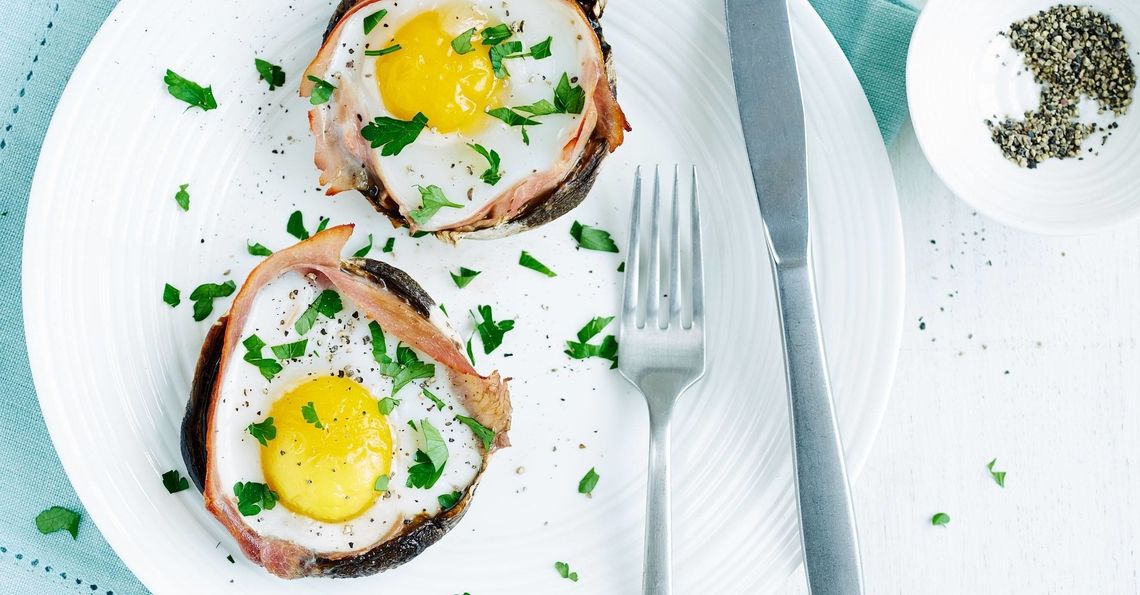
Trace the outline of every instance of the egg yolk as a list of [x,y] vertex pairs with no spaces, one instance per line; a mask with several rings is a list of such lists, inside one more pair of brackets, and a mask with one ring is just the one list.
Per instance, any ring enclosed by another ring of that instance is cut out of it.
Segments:
[[393,43],[399,44],[401,49],[376,59],[376,75],[379,92],[387,109],[398,119],[411,120],[419,111],[428,117],[428,126],[445,133],[458,131],[473,132],[482,125],[486,125],[484,113],[498,93],[501,84],[494,74],[487,50],[479,42],[477,33],[472,41],[474,50],[463,54],[456,53],[450,44],[462,31],[450,32],[444,28],[445,21],[458,23],[465,30],[471,26],[481,31],[486,21],[483,17],[448,15],[430,11],[414,17],[395,32]]
[[[261,450],[261,462],[267,485],[278,494],[279,500],[289,510],[319,521],[334,523],[354,518],[369,508],[380,494],[374,488],[377,478],[390,472],[393,449],[392,433],[386,417],[379,413],[378,402],[365,387],[352,379],[325,376],[309,380],[291,390],[273,403],[269,411],[277,430],[276,438]],[[303,411],[310,406],[322,428],[306,420]]]

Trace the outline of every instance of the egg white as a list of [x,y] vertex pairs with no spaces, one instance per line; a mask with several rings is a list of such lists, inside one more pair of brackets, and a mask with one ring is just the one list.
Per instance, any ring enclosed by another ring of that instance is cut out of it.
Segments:
[[[457,132],[444,134],[429,127],[397,155],[380,158],[386,188],[411,210],[421,205],[418,186],[438,185],[449,199],[464,208],[443,208],[421,227],[427,230],[441,229],[469,217],[502,192],[531,175],[554,168],[565,145],[576,135],[582,115],[554,114],[534,118],[542,125],[525,127],[531,143],[525,145],[519,127],[512,127],[488,115],[476,115],[487,120],[486,126],[470,136]],[[527,58],[506,60],[509,73],[495,107],[529,105],[541,99],[553,101],[554,89],[564,72],[573,79],[588,71],[584,66],[599,59],[594,34],[570,1],[499,0],[493,3],[481,2],[473,4],[488,17],[489,27],[504,22],[516,31],[509,41],[521,41],[525,49],[551,36],[551,56],[541,60]],[[376,57],[364,56],[364,50],[389,47],[393,35],[408,21],[426,11],[472,3],[452,0],[404,0],[398,3],[377,3],[357,11],[342,23],[341,36],[329,65],[328,81],[338,88],[336,93],[352,93],[367,113],[360,114],[366,123],[379,116],[393,116],[385,107],[375,80]],[[493,186],[483,182],[479,175],[489,167],[485,159],[466,145],[473,142],[500,153],[502,179]],[[363,19],[383,8],[389,12],[369,36],[364,36]],[[476,51],[487,51],[476,34],[473,44]],[[587,89],[593,89],[594,81],[578,81]],[[523,23],[523,32],[517,32],[519,23]]]
[[[400,529],[403,519],[440,513],[439,495],[466,488],[474,480],[483,461],[479,441],[470,428],[453,420],[456,415],[471,415],[455,395],[445,366],[437,364],[437,375],[425,385],[448,406],[441,412],[421,392],[422,380],[407,384],[396,397],[402,401],[387,417],[395,441],[388,497],[381,497],[359,517],[340,523],[326,523],[292,512],[279,502],[275,508],[243,519],[262,535],[288,540],[318,552],[349,552],[367,547]],[[213,432],[213,468],[227,497],[232,497],[232,486],[238,482],[266,482],[261,465],[263,447],[246,429],[250,423],[264,421],[274,400],[309,378],[343,372],[358,381],[378,400],[391,394],[392,380],[379,374],[373,357],[367,318],[342,294],[343,309],[333,320],[319,315],[315,326],[303,337],[309,340],[304,358],[282,362],[283,371],[267,382],[255,366],[241,359],[245,348],[239,345],[225,369]],[[256,297],[241,335],[243,339],[255,333],[270,346],[301,340],[292,326],[323,288],[299,273],[289,272],[265,285]],[[422,448],[423,437],[407,425],[410,419],[418,425],[426,417],[447,442],[449,457],[441,477],[430,490],[409,488],[404,485],[417,448]],[[398,338],[386,335],[388,354],[394,354]],[[422,353],[416,352],[422,361],[433,361]],[[271,354],[268,345],[262,353]]]

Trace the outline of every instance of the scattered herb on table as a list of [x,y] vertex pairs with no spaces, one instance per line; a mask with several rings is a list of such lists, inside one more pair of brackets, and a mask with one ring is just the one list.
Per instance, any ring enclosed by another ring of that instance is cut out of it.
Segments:
[[568,564],[561,561],[554,562],[554,567],[558,573],[562,578],[577,582],[579,578],[577,572],[571,572]]
[[1006,471],[995,471],[994,469],[997,459],[995,458],[986,465],[995,483],[1004,489],[1005,485]]
[[581,494],[591,495],[599,480],[599,476],[594,468],[591,468],[581,479],[578,485],[578,492]]
[[180,290],[179,290],[168,283],[164,285],[163,296],[163,302],[172,307],[176,307],[181,303],[180,294]]
[[175,195],[175,199],[177,204],[184,212],[189,210],[190,195],[187,190],[189,184],[180,184],[178,190]]
[[81,517],[79,513],[64,507],[57,506],[53,506],[37,514],[35,522],[38,531],[42,534],[48,534],[60,531],[66,531],[72,535],[73,539],[77,539],[78,528]]
[[950,521],[950,516],[944,512],[940,512],[933,515],[931,519],[931,524],[934,526],[947,526]]

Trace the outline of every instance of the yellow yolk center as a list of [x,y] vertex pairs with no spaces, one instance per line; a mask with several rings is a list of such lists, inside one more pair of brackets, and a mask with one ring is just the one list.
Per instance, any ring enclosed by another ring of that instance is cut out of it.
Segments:
[[[306,381],[274,402],[269,412],[277,429],[277,437],[261,450],[262,466],[268,486],[278,494],[280,502],[291,511],[321,521],[331,523],[342,522],[360,515],[372,505],[380,494],[373,488],[379,475],[389,475],[393,451],[392,433],[385,416],[379,413],[378,402],[362,385],[352,379],[323,376]],[[306,420],[302,412],[310,403],[323,429]]]
[[[460,131],[471,132],[486,123],[483,114],[492,103],[500,87],[500,82],[495,76],[487,50],[480,44],[477,32],[472,41],[474,49],[464,54],[456,53],[450,44],[462,31],[472,27],[481,30],[486,20],[469,16],[465,18],[433,12],[425,12],[409,21],[396,31],[393,42],[400,45],[402,49],[376,58],[376,73],[379,92],[387,109],[398,119],[411,120],[419,111],[428,117],[428,126],[445,133]],[[444,28],[445,20],[463,26],[460,31],[451,32]]]

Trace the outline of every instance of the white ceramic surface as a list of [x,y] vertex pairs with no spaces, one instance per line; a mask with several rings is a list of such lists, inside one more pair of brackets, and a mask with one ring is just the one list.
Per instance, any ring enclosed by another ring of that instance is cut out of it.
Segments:
[[[621,246],[634,164],[693,162],[702,170],[709,305],[709,374],[681,403],[675,437],[674,505],[677,592],[743,593],[771,589],[799,564],[782,368],[770,275],[735,112],[719,1],[670,2],[650,13],[628,0],[611,1],[605,24],[617,58],[621,100],[636,130],[608,162],[589,201],[559,222],[505,241],[464,243],[459,250],[396,232],[357,196],[324,197],[316,187],[302,100],[294,96],[298,76],[319,42],[330,3],[304,0],[274,11],[231,2],[161,3],[126,0],[118,6],[83,58],[56,112],[34,181],[25,241],[24,306],[31,362],[42,409],[65,467],[92,517],[128,566],[155,592],[315,592],[627,593],[637,590],[640,579],[646,426],[643,400],[603,361],[569,361],[562,346],[589,317],[617,312],[622,255],[575,251],[567,230],[575,219],[611,230]],[[359,225],[351,250],[373,232],[377,246],[396,235],[391,262],[408,270],[451,311],[462,334],[472,331],[462,312],[484,302],[519,322],[499,351],[478,361],[514,377],[512,448],[497,454],[469,514],[453,532],[414,561],[382,576],[346,581],[280,581],[242,559],[229,535],[205,512],[196,491],[167,495],[158,476],[181,467],[178,431],[196,354],[208,323],[193,323],[187,303],[172,311],[159,297],[166,281],[187,291],[204,281],[241,280],[258,259],[244,253],[247,240],[278,248],[291,243],[284,222],[295,207],[303,210],[311,230],[319,214]],[[795,30],[804,78],[822,316],[841,422],[853,473],[863,466],[885,407],[901,333],[903,289],[902,239],[893,181],[873,117],[840,50],[806,2],[793,2]],[[166,67],[213,86],[221,108],[207,113],[189,110],[168,96],[160,79]],[[285,88],[269,92],[252,67],[255,54],[283,65],[289,77]],[[560,274],[551,280],[514,264],[524,248]],[[469,287],[458,291],[447,274],[460,265],[484,271]],[[592,499],[576,494],[577,480],[592,466],[602,477]],[[559,578],[551,565],[565,559],[582,577],[577,585]],[[190,183],[191,210],[184,214],[172,198],[180,183]]]
[[[915,132],[930,163],[947,186],[973,207],[1004,224],[1040,233],[1088,233],[1130,220],[1140,214],[1140,121],[1135,105],[1125,117],[1115,118],[1120,126],[1101,147],[1101,132],[1089,136],[1082,147],[1084,159],[1047,160],[1034,169],[1022,168],[1007,160],[991,139],[985,120],[1018,117],[1038,105],[1038,88],[1029,72],[1022,72],[1023,60],[999,34],[1011,24],[1057,4],[1056,0],[932,0],[926,5],[913,34],[907,66],[908,95]],[[1105,12],[1123,27],[1134,62],[1140,62],[1140,9],[1133,0],[1094,0],[1080,3]],[[1113,119],[1096,114],[1095,104],[1086,100],[1081,107],[1081,121],[1107,123]]]

